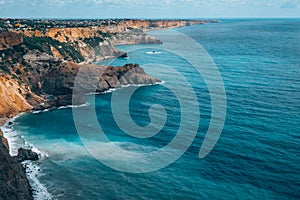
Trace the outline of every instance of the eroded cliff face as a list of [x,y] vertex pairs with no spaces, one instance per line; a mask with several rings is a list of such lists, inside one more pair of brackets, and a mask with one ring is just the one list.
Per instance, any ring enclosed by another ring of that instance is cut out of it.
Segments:
[[87,38],[102,37],[101,32],[102,29],[98,27],[89,27],[85,28],[50,28],[48,29],[44,32],[38,31],[40,30],[28,31],[29,30],[23,31],[23,35],[30,37],[49,37],[53,39],[57,40],[60,42],[65,42],[63,43],[77,41],[81,39]]
[[111,59],[119,57],[125,54],[127,54],[115,48],[114,43],[110,40],[105,40],[104,42],[100,42],[99,45],[93,48],[82,42],[79,50],[81,54],[85,57],[85,61],[89,63],[90,62],[95,62],[103,60]]
[[110,41],[115,45],[119,45],[136,44],[162,44],[162,41],[141,31],[139,30],[135,30],[135,31],[120,33],[111,36]]
[[[26,112],[31,110],[34,107],[28,103],[29,97],[33,96],[33,95],[29,89],[25,89],[24,85],[20,85],[17,81],[13,79],[8,77],[4,77],[4,76],[0,74],[0,100],[1,98],[0,105],[0,123],[7,119],[12,117],[22,112]],[[28,99],[25,99],[27,95]]]

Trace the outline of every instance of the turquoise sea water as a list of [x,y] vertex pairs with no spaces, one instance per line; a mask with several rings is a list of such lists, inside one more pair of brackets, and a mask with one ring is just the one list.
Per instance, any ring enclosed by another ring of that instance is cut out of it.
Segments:
[[[140,45],[140,50],[129,53],[130,60],[118,59],[112,65],[122,65],[128,63],[146,64],[151,63],[165,64],[179,71],[192,85],[198,99],[201,116],[198,133],[192,145],[181,158],[169,166],[158,171],[144,174],[135,174],[120,172],[108,167],[92,157],[84,147],[77,133],[73,120],[71,108],[24,115],[16,119],[14,127],[18,134],[15,138],[21,146],[23,139],[49,156],[36,164],[41,170],[37,175],[38,180],[45,186],[54,199],[253,199],[300,199],[300,83],[300,20],[225,20],[220,23],[180,28],[179,31],[193,38],[206,49],[215,62],[223,78],[227,96],[227,117],[221,137],[212,152],[204,159],[199,159],[198,153],[210,121],[211,112],[210,97],[205,82],[185,60],[169,52],[158,50],[159,45]],[[131,99],[130,109],[133,120],[141,126],[146,126],[150,121],[148,111],[151,105],[159,104],[165,107],[168,117],[164,129],[157,135],[148,139],[140,139],[129,136],[119,129],[114,120],[111,110],[111,93],[97,95],[95,103],[88,97],[88,106],[79,108],[83,113],[95,104],[99,122],[111,141],[126,149],[142,152],[147,152],[164,146],[174,138],[180,123],[180,104],[172,92],[163,85],[148,86],[139,88]],[[104,155],[126,165],[126,160],[135,158],[120,158],[104,145],[96,146]],[[166,82],[177,85],[180,91],[181,84],[178,79],[162,74],[160,78]],[[83,122],[91,132],[94,128],[89,126],[89,119]],[[131,46],[120,46],[120,50],[128,50]],[[162,54],[146,54],[154,50]],[[130,89],[123,87],[122,92]],[[118,103],[122,106],[122,98]],[[44,197],[42,192],[38,198]]]

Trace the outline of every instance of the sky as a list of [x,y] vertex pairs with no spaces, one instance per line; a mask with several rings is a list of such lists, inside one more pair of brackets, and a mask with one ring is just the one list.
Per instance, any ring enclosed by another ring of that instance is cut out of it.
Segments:
[[234,18],[284,18],[282,17],[296,18],[300,18],[300,0],[0,0],[0,17],[3,18],[147,18]]

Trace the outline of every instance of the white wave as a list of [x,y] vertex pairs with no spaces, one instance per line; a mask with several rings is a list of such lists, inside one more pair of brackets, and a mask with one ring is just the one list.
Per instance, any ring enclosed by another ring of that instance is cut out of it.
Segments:
[[160,82],[157,82],[153,84],[132,84],[122,85],[118,88],[113,88],[106,91],[102,92],[89,93],[88,95],[93,95],[106,94],[111,93],[115,91],[123,88],[134,87],[152,86],[155,85],[161,85],[165,83],[164,81]]
[[162,54],[162,52],[152,51],[150,52],[145,53],[147,54]]
[[165,81],[163,81],[155,83],[158,85],[162,85],[166,83]]
[[57,108],[58,110],[70,108],[74,108],[85,107],[89,105],[88,103],[84,103],[86,104],[76,105],[72,105],[62,106]]
[[38,154],[40,160],[43,160],[47,158],[48,157],[50,156],[45,152],[41,151],[32,144],[28,143],[24,138],[24,136],[21,136],[21,138],[23,138],[25,142],[25,146],[23,147],[31,149],[32,151]]
[[122,85],[118,88],[112,88],[106,91],[102,92],[87,93],[89,94],[87,95],[93,95],[106,94],[111,93],[115,91],[123,88],[134,87],[140,87],[147,86],[160,85],[166,83],[163,81],[161,82],[157,82],[153,84],[132,84]]
[[[106,91],[102,92],[92,92],[87,94],[88,96],[91,95],[98,95],[111,93],[119,89],[131,87],[138,87],[147,86],[160,85],[165,84],[165,81],[160,81],[162,82],[157,82],[153,84],[134,84],[122,85],[118,88],[112,88]],[[87,104],[83,104],[82,106],[86,105],[87,106],[89,105]]]
[[33,196],[35,200],[51,200],[53,199],[50,193],[49,193],[44,185],[39,182],[38,177],[42,172],[41,168],[36,164],[30,161],[25,161],[22,163],[25,169],[27,178],[28,178],[30,184],[33,189]]
[[150,86],[161,84],[163,84],[161,82],[157,82],[153,84],[130,84],[121,86],[121,88],[133,87],[137,87]]
[[44,112],[48,112],[56,109],[58,110],[70,108],[76,108],[88,106],[88,104],[86,103],[84,104],[78,105],[74,106],[76,105],[72,105],[62,106],[57,108],[53,108],[41,110],[34,111],[31,113],[35,114],[38,114]]
[[45,112],[48,112],[52,109],[45,109],[43,110],[39,110],[31,112],[34,114],[37,114]]
[[117,90],[117,88],[112,88],[114,89],[110,89],[106,91],[99,93],[100,94],[106,94],[111,93]]

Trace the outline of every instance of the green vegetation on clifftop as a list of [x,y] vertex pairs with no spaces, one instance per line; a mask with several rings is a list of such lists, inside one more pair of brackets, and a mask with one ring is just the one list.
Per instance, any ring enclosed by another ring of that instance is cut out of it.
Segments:
[[58,50],[65,60],[69,60],[69,58],[76,62],[82,62],[84,61],[84,57],[75,49],[74,44],[63,43],[53,39],[49,37],[24,37],[24,45],[30,50],[39,50],[40,52],[44,52],[48,54],[53,56],[52,49],[51,51],[51,46]]

